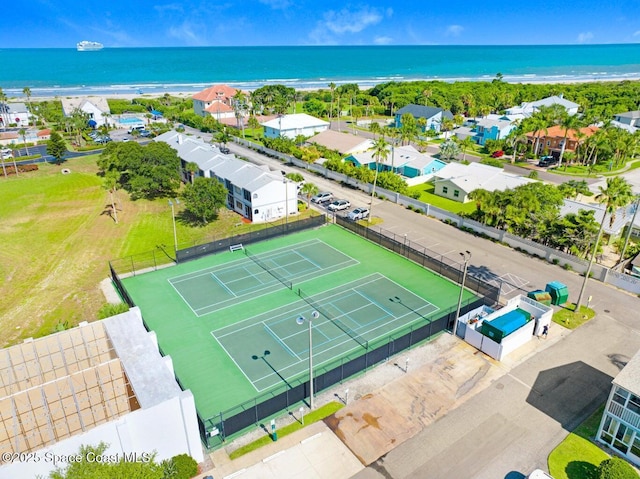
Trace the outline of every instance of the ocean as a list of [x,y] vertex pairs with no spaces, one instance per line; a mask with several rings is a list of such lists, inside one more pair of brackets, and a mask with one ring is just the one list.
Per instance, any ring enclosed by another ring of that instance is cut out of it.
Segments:
[[162,94],[168,92],[195,92],[213,84],[224,83],[247,90],[270,84],[282,84],[299,89],[327,88],[329,84],[357,83],[363,88],[389,81],[430,80],[454,81],[458,80],[481,81],[492,80],[499,72],[507,82],[557,82],[640,79],[640,44],[612,45],[477,46],[338,46],[107,48],[99,51],[79,52],[74,49],[0,49],[0,87],[8,97],[23,97],[22,88],[29,87],[33,97],[92,94],[137,93]]

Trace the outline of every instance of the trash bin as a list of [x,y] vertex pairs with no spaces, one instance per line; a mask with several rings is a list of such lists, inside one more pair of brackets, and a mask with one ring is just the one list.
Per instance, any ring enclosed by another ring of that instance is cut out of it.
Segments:
[[540,290],[536,290],[528,293],[527,297],[547,306],[550,306],[552,303],[552,297],[550,293],[546,291]]
[[567,286],[557,281],[554,281],[547,284],[545,289],[551,296],[553,305],[560,305],[566,303],[568,299],[568,290]]

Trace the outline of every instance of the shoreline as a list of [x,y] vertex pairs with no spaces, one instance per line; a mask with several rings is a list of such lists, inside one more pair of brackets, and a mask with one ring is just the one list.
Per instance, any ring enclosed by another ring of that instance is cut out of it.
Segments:
[[[175,85],[171,86],[149,85],[146,92],[143,86],[127,86],[121,85],[114,87],[108,85],[92,87],[66,87],[34,88],[30,97],[31,101],[45,101],[63,98],[98,97],[112,99],[157,98],[167,95],[178,97],[189,97],[213,85],[224,84],[250,92],[267,85],[284,85],[293,88],[297,91],[312,91],[329,90],[330,79],[326,84],[319,82],[305,82],[290,80],[277,81],[249,82],[252,87],[247,87],[247,82],[223,82],[201,83],[190,85]],[[501,79],[505,83],[516,85],[520,84],[553,85],[590,83],[633,82],[640,81],[640,73],[635,74],[610,76],[587,76],[571,78],[561,77],[532,77],[513,79],[506,75]],[[337,86],[356,83],[363,92],[381,84],[390,82],[407,83],[424,81],[429,82],[456,83],[491,82],[495,77],[487,77],[477,78],[454,78],[448,79],[430,78],[426,79],[414,78],[385,78],[333,81]],[[11,88],[3,90],[9,101],[23,101],[27,97],[21,92]]]

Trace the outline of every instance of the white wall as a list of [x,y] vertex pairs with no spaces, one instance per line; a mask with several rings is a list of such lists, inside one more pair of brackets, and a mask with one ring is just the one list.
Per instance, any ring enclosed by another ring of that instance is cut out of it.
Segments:
[[147,409],[140,409],[111,422],[96,427],[87,432],[59,442],[50,447],[38,450],[31,456],[38,461],[17,462],[0,467],[0,479],[35,477],[39,475],[46,477],[57,467],[66,467],[66,462],[54,464],[51,458],[55,456],[76,455],[81,445],[90,445],[97,446],[101,441],[110,445],[105,454],[114,455],[115,460],[122,458],[124,454],[136,453],[140,455],[157,452],[156,463],[182,453],[190,455],[199,463],[203,461],[203,454],[200,440],[194,400],[190,391],[183,391],[180,396]]

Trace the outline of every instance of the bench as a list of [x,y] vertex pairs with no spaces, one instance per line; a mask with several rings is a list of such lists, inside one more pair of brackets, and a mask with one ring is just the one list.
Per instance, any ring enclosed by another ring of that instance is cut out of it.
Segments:
[[238,244],[234,245],[231,245],[229,248],[231,252],[240,251],[244,250],[244,249],[242,244]]

